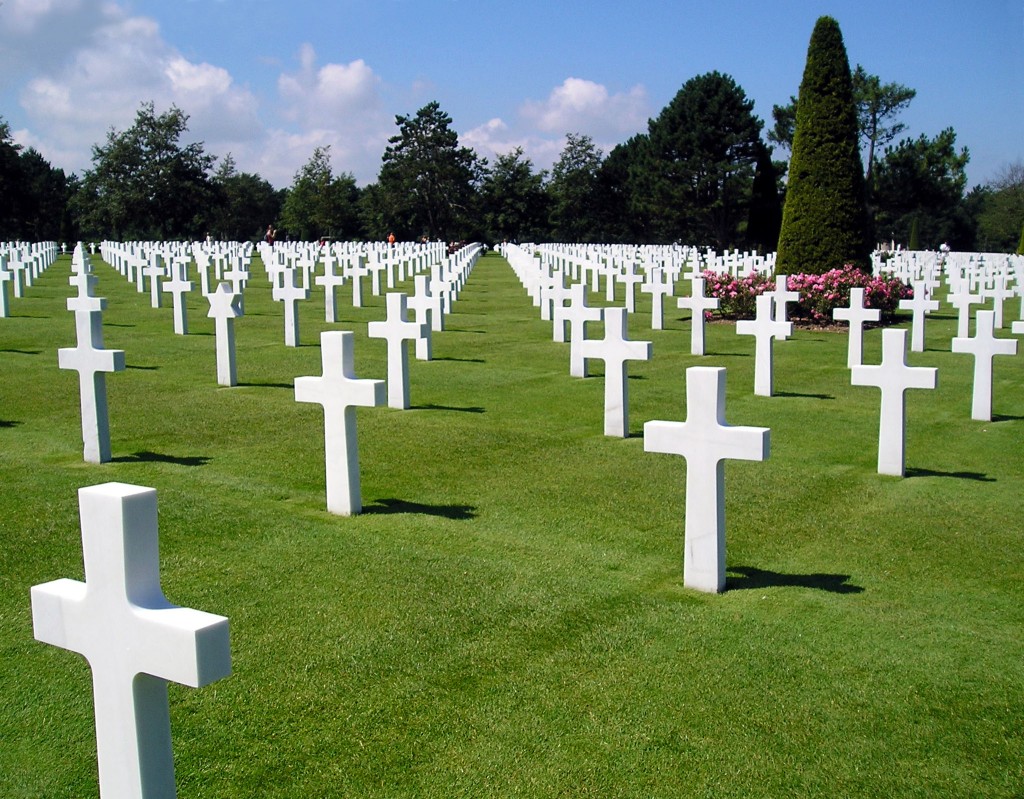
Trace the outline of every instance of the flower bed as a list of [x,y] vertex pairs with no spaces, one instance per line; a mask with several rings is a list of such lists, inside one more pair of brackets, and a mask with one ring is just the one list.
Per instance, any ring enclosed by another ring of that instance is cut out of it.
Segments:
[[[864,302],[866,307],[880,310],[882,324],[893,323],[900,299],[913,298],[913,290],[899,279],[874,276],[849,265],[839,269],[834,269],[821,275],[801,274],[788,276],[787,288],[800,294],[799,300],[787,306],[787,319],[818,326],[833,325],[832,310],[838,307],[849,307],[850,288],[860,287],[865,289]],[[752,272],[739,279],[729,274],[704,271],[706,296],[719,298],[718,311],[707,313],[708,318],[717,317],[731,319],[752,318],[755,314],[756,296],[774,289],[776,280],[768,275]]]

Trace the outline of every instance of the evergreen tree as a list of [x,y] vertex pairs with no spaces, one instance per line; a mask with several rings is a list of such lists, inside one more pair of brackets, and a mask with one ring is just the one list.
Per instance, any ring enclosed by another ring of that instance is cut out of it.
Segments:
[[858,120],[848,59],[838,23],[832,17],[820,17],[812,34],[798,98],[792,155],[779,244],[777,266],[780,273],[821,273],[848,263],[867,269],[872,247],[866,203],[865,186],[858,144]]
[[773,252],[777,249],[782,218],[782,205],[779,189],[779,175],[767,146],[762,145],[758,152],[752,190],[746,236],[749,246],[761,253]]
[[552,171],[552,178],[547,187],[551,211],[551,224],[553,237],[556,241],[573,243],[594,241],[597,237],[597,180],[603,154],[588,135],[568,133],[565,146]]
[[498,156],[494,166],[484,178],[481,190],[484,219],[489,238],[493,241],[536,241],[546,237],[546,197],[543,186],[545,172],[534,173],[531,159],[523,157],[523,148],[517,147],[510,152]]
[[296,173],[292,186],[288,192],[281,211],[281,225],[292,239],[310,241],[325,237],[345,240],[358,238],[359,230],[357,211],[358,195],[354,177],[347,173],[334,177],[330,161],[330,146],[315,148],[310,160]]

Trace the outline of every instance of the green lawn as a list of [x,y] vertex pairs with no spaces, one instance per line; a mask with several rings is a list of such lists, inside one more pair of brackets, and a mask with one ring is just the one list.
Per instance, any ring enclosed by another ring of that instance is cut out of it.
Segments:
[[[972,358],[949,352],[956,315],[945,309],[928,320],[928,351],[908,360],[940,368],[937,391],[908,391],[907,479],[876,474],[879,391],[850,385],[845,332],[803,331],[775,347],[775,398],[753,396],[753,341],[728,323],[709,325],[706,358],[689,356],[689,321],[668,301],[665,331],[651,331],[647,294],[631,319],[631,337],[653,341],[653,361],[630,363],[630,440],[602,436],[603,380],[568,377],[568,345],[556,343],[503,258],[489,254],[479,262],[426,363],[410,359],[413,410],[358,409],[364,515],[343,519],[325,512],[322,410],[294,400],[294,377],[320,374],[320,330],[355,330],[357,377],[385,377],[385,342],[366,338],[366,322],[384,317],[383,296],[353,310],[345,288],[341,324],[325,324],[321,292],[301,307],[301,348],[283,346],[283,317],[258,262],[237,329],[239,387],[217,387],[212,320],[201,296],[189,299],[189,336],[174,336],[169,298],[160,310],[96,257],[106,347],[126,350],[127,370],[107,377],[114,462],[96,466],[82,462],[77,373],[58,370],[56,349],[74,344],[74,317],[65,308],[71,259],[61,258],[0,321],[0,642],[4,699],[0,712],[0,797],[82,798],[98,794],[90,675],[83,658],[33,640],[29,588],[58,577],[83,578],[76,489],[112,480],[150,486],[159,492],[162,586],[171,602],[230,617],[234,675],[203,689],[169,689],[180,797],[852,797],[1021,796],[1024,792],[1024,480],[1024,353],[995,360],[994,423],[970,420]],[[771,458],[764,463],[732,462],[726,466],[729,590],[720,596],[681,588],[684,460],[642,451],[644,421],[685,418],[685,367],[728,366],[728,422],[771,427]],[[866,333],[865,360],[878,362],[881,333]]]

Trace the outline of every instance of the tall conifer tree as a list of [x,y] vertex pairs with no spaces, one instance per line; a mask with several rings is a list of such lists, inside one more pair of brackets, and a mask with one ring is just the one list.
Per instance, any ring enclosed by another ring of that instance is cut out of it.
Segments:
[[822,273],[849,263],[865,268],[869,267],[871,247],[863,170],[858,147],[858,123],[849,64],[839,25],[835,19],[824,16],[818,19],[811,37],[803,78],[800,86],[788,185],[780,235],[777,268],[780,273]]

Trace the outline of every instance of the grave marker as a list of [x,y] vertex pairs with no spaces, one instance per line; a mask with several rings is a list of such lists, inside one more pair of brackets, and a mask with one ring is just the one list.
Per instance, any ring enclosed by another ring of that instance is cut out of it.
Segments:
[[377,321],[368,323],[368,337],[373,338],[384,338],[387,343],[387,394],[389,407],[402,410],[410,408],[410,392],[407,341],[419,339],[429,334],[426,324],[407,320],[407,299],[404,293],[391,292],[386,295],[387,317],[385,321]]
[[755,339],[755,370],[754,393],[760,396],[773,396],[773,344],[775,337],[783,341],[792,334],[793,326],[791,322],[775,321],[772,309],[774,300],[772,294],[764,293],[756,297],[756,316],[754,320],[741,320],[736,323],[736,333],[742,335],[752,335]]
[[100,794],[107,799],[126,797],[175,797],[167,685],[168,680],[198,688],[231,674],[228,620],[220,616],[169,604],[160,588],[156,490],[116,482],[79,489],[79,499],[86,582],[62,579],[31,588],[33,627],[36,640],[82,654],[88,662],[92,673]]
[[680,455],[686,459],[685,537],[683,578],[685,587],[716,594],[724,590],[726,565],[724,476],[724,460],[729,459],[764,461],[769,456],[770,432],[768,428],[728,426],[725,421],[726,369],[721,367],[691,367],[686,370],[687,417],[685,422],[649,421],[644,426],[644,449],[648,452]]
[[[976,315],[976,323],[975,336],[968,338],[957,337],[952,340],[952,352],[970,354],[974,356],[973,390],[972,397],[972,420],[992,421],[992,409],[993,358],[997,355],[1014,355],[1017,351],[1017,341],[1010,339],[999,339],[994,336],[996,312],[989,310],[979,310]],[[1013,332],[1017,332],[1014,326]]]
[[605,334],[603,339],[581,341],[582,357],[604,360],[605,366],[604,416],[604,432],[605,436],[628,437],[628,381],[626,360],[650,360],[652,352],[652,343],[647,341],[632,341],[628,339],[626,308],[604,308]]
[[361,510],[361,496],[355,408],[381,406],[385,399],[385,381],[354,378],[354,333],[347,331],[326,331],[321,334],[322,364],[322,376],[296,377],[295,382],[296,401],[321,404],[324,411],[327,510],[340,515],[358,514]]
[[713,310],[719,308],[719,300],[715,298],[709,298],[704,296],[705,280],[701,277],[691,277],[691,296],[677,299],[677,307],[681,309],[689,309],[691,313],[691,355],[705,355],[705,311]]
[[285,314],[284,319],[285,345],[291,347],[298,347],[300,338],[299,333],[299,325],[298,302],[309,298],[309,290],[296,284],[296,269],[288,267],[283,270],[282,277],[282,285],[273,287],[272,294],[273,300],[284,302]]
[[570,346],[570,376],[577,377],[586,377],[588,373],[588,367],[582,349],[583,343],[586,339],[586,326],[588,321],[600,321],[603,317],[603,310],[599,308],[593,308],[588,305],[587,285],[583,283],[575,283],[570,288],[570,304],[556,310],[555,324],[569,322],[570,330],[569,340]]
[[206,296],[211,305],[207,317],[215,319],[216,354],[217,362],[217,379],[219,385],[231,387],[237,385],[234,327],[234,319],[242,317],[241,295],[233,292],[230,283],[221,282],[215,291]]
[[935,389],[937,384],[937,369],[930,367],[910,367],[906,362],[906,329],[887,329],[883,332],[883,350],[881,365],[857,365],[851,369],[851,383],[856,386],[875,386],[881,389],[881,400],[878,457],[878,473],[903,477],[905,470],[906,411],[905,391],[912,388]]
[[862,363],[863,343],[863,323],[869,321],[874,322],[880,320],[880,310],[865,308],[864,303],[865,288],[859,287],[850,289],[850,305],[845,308],[833,308],[833,320],[848,321],[849,325],[848,356],[847,366],[851,368]]
[[924,352],[925,328],[925,320],[926,314],[939,309],[939,301],[928,298],[927,281],[915,280],[913,284],[913,298],[899,301],[899,309],[912,311],[912,324],[911,351],[918,352]]

